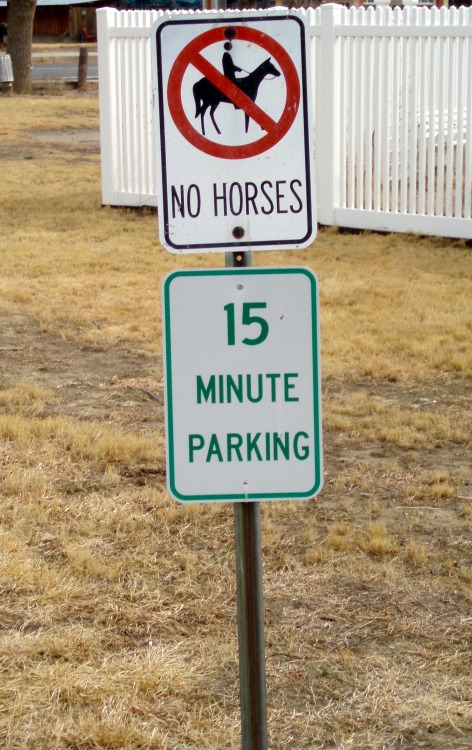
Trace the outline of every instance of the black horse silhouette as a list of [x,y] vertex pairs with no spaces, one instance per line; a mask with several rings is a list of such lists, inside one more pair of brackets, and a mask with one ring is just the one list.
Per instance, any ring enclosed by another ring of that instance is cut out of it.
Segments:
[[[214,113],[220,103],[229,103],[234,105],[235,109],[241,109],[216,86],[208,79],[205,77],[195,83],[193,87],[193,91],[196,107],[196,112],[195,117],[200,116],[202,134],[205,135],[205,127],[204,120],[207,109],[210,108],[210,116],[217,133],[222,134],[215,120]],[[282,74],[275,68],[270,58],[268,58],[253,71],[246,76],[235,80],[235,85],[243,91],[251,100],[255,102],[260,84],[265,77],[269,75],[277,77]],[[248,133],[249,119],[249,115],[245,113],[245,132]]]

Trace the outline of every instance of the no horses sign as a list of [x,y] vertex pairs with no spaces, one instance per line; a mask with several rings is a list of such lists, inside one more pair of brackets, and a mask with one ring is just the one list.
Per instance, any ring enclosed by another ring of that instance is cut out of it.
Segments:
[[160,178],[159,207],[161,243],[172,252],[194,252],[245,249],[287,249],[303,247],[311,243],[317,230],[314,212],[311,110],[307,49],[309,34],[303,17],[285,10],[223,14],[168,15],[158,20],[153,28],[153,62]]

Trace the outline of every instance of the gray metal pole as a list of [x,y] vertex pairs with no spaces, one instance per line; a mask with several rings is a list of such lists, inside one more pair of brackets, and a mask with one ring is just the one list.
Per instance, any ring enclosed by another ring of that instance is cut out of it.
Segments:
[[[267,750],[267,719],[264,626],[262,550],[261,535],[261,518],[260,503],[256,502],[235,503],[234,510],[238,620],[241,726],[242,750]],[[226,253],[226,267],[250,267],[252,263],[252,256],[250,252]]]

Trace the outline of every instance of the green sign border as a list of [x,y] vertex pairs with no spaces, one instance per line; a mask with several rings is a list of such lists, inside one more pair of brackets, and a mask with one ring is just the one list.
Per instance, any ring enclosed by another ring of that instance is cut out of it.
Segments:
[[[320,343],[319,326],[319,298],[317,277],[310,269],[302,267],[276,268],[240,268],[222,269],[180,270],[172,272],[165,277],[162,287],[164,345],[165,377],[165,396],[167,472],[167,486],[171,495],[180,502],[231,502],[310,499],[320,492],[323,482],[321,411]],[[312,293],[312,343],[314,355],[313,370],[314,404],[313,422],[314,428],[314,458],[316,483],[309,491],[286,493],[270,492],[246,495],[242,493],[210,495],[184,495],[177,490],[176,483],[175,468],[173,459],[174,455],[173,395],[172,374],[172,346],[170,326],[171,315],[170,304],[170,288],[173,281],[179,277],[230,276],[255,275],[259,276],[274,275],[292,275],[301,274],[309,277]]]

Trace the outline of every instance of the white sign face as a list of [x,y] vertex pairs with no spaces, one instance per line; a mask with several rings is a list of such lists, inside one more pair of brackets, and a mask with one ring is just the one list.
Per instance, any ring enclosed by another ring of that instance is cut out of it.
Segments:
[[313,137],[309,57],[309,28],[304,16],[281,10],[239,13],[165,14],[153,27],[153,58],[155,122],[159,168],[159,214],[160,240],[169,251],[179,253],[247,249],[290,249],[304,247],[312,242],[316,233],[312,144]]
[[320,397],[318,301],[316,277],[307,268],[294,268],[175,271],[164,280],[163,291],[167,452],[167,478],[169,491],[180,502],[217,501],[249,501],[313,498],[322,486],[321,403]]

